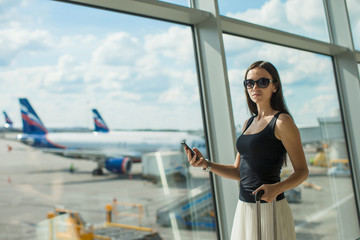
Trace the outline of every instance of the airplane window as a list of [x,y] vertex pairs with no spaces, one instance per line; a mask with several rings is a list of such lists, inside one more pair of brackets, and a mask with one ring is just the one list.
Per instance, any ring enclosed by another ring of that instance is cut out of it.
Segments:
[[190,239],[195,235],[200,239],[216,239],[214,210],[210,188],[209,174],[198,168],[190,168],[180,142],[185,140],[188,144],[195,143],[206,153],[192,34],[191,27],[54,1],[31,0],[27,1],[0,1],[0,38],[0,72],[1,94],[0,110],[4,111],[0,136],[0,172],[2,194],[0,208],[2,215],[0,222],[0,239],[44,239],[49,236],[75,239],[76,234],[92,233],[106,239],[112,230],[120,240],[122,234],[132,235],[136,239]]
[[[244,75],[247,67],[257,60],[266,60],[274,64],[279,72],[286,104],[293,118],[299,129],[302,140],[302,144],[310,173],[308,178],[304,183],[292,190],[284,193],[291,207],[295,223],[296,239],[302,240],[313,239],[334,239],[340,236],[352,236],[356,235],[357,228],[345,230],[337,226],[350,225],[357,220],[354,196],[346,145],[343,130],[339,102],[337,95],[334,73],[330,57],[237,37],[224,34],[224,40],[233,109],[235,126],[243,125],[250,116],[246,100],[243,84]],[[292,173],[291,162],[287,158],[287,166],[282,169],[281,178],[286,178]],[[240,132],[236,132],[238,137]],[[343,239],[352,239],[348,237]]]

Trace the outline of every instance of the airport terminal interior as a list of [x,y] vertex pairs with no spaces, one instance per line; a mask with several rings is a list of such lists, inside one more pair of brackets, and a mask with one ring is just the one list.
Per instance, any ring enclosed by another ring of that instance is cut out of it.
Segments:
[[[107,239],[152,239],[177,240],[230,239],[234,215],[239,196],[239,183],[189,165],[181,142],[196,148],[211,162],[233,165],[237,151],[234,145],[251,113],[248,108],[243,83],[246,69],[256,60],[270,61],[279,71],[286,104],[299,131],[310,175],[303,183],[284,193],[293,215],[297,240],[351,240],[360,239],[360,69],[360,2],[356,0],[149,0],[15,0],[0,1],[0,109],[3,113],[0,122],[0,240]],[[280,176],[283,181],[293,173],[291,159],[287,156],[287,164],[282,167]]]

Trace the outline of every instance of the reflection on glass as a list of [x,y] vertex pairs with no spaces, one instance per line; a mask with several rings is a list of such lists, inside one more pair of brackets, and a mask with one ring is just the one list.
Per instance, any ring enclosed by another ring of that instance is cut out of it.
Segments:
[[[234,112],[234,120],[236,125],[237,137],[241,132],[243,123],[250,117],[242,84],[246,68],[252,63],[259,59],[270,61],[278,68],[287,105],[300,131],[303,147],[310,172],[308,179],[298,187],[285,193],[293,212],[297,239],[356,239],[358,228],[358,224],[347,151],[344,136],[331,59],[324,56],[236,37],[224,34],[224,40],[227,59],[231,95]],[[283,166],[282,175],[285,178],[292,173],[291,163],[288,158],[288,166]]]
[[325,41],[329,42],[325,13],[322,0],[267,0],[247,1],[225,0],[223,1],[219,1],[219,6],[220,14],[229,17],[265,26],[319,40]]
[[193,50],[191,28],[52,1],[31,0],[29,4],[1,2],[2,16],[0,20],[2,47],[5,51],[0,51],[0,84],[7,87],[0,89],[1,100],[0,107],[13,122],[2,121],[0,144],[1,176],[0,188],[3,195],[1,201],[0,239],[41,239],[50,236],[74,239],[74,235],[88,239],[88,235],[108,236],[111,228],[121,240],[123,234],[132,235],[136,239],[149,239],[158,235],[164,239],[216,239],[214,212],[208,175],[197,168],[189,168],[180,143],[184,141],[206,153]]
[[353,39],[355,49],[360,50],[360,18],[359,14],[360,10],[360,2],[356,0],[346,0],[350,23]]

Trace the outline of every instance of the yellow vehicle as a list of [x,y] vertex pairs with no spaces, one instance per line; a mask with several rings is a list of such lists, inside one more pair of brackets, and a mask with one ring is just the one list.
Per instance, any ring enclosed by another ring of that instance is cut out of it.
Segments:
[[[43,232],[41,239],[58,240],[93,240],[97,239],[102,240],[124,239],[122,236],[126,236],[126,239],[138,239],[161,240],[159,235],[154,229],[135,226],[115,223],[111,221],[112,205],[106,205],[106,221],[104,225],[99,227],[88,226],[84,220],[81,217],[79,213],[68,209],[56,208],[54,212],[50,212],[47,216],[48,220],[48,225],[49,231]],[[44,234],[49,235],[44,237]]]

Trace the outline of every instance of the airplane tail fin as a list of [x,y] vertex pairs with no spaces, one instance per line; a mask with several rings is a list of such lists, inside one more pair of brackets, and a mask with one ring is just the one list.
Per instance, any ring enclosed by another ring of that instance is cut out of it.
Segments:
[[109,132],[109,129],[105,122],[102,118],[97,109],[92,109],[94,122],[94,131],[99,132]]
[[7,114],[6,111],[3,111],[3,112],[5,119],[5,127],[10,127],[10,129],[13,125],[13,122],[12,121]]
[[23,132],[27,134],[45,134],[48,132],[44,125],[32,107],[29,102],[26,98],[19,98],[21,113],[23,124]]

